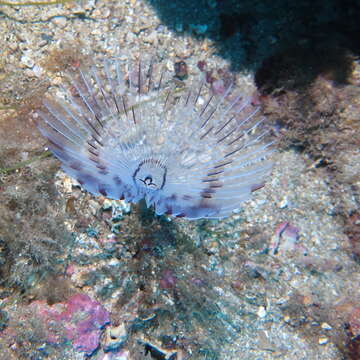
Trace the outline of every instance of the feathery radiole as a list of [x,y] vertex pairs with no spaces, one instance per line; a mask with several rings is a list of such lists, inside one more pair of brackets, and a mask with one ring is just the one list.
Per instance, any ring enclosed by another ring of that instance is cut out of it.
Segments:
[[48,139],[50,149],[61,162],[65,172],[76,179],[90,193],[114,199],[125,199],[129,202],[137,202],[144,198],[148,207],[154,205],[157,215],[165,214],[192,219],[201,218],[220,218],[228,216],[250,197],[252,192],[262,186],[272,167],[269,156],[272,152],[270,141],[264,141],[268,132],[264,128],[263,119],[258,116],[258,108],[240,95],[236,95],[234,87],[230,85],[221,96],[211,95],[205,83],[200,81],[189,88],[180,90],[174,87],[173,82],[165,79],[165,71],[156,71],[153,62],[146,69],[140,64],[126,74],[118,60],[106,60],[101,64],[87,70],[81,69],[72,77],[70,87],[63,90],[62,96],[44,99],[42,109],[37,111],[37,124],[44,137]]

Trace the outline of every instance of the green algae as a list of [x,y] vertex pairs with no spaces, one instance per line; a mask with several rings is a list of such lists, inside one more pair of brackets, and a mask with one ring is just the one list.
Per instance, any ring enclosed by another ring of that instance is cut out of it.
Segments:
[[9,167],[5,168],[0,168],[0,174],[8,174],[14,171],[21,169],[30,164],[36,161],[41,160],[48,157],[52,155],[53,154],[49,151],[44,151],[43,153],[39,155],[28,160],[17,163]]

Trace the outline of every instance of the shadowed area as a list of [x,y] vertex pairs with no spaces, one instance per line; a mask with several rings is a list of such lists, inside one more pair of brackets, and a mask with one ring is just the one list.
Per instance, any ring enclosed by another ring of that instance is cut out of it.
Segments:
[[[343,54],[347,52],[358,54],[360,49],[359,29],[360,2],[335,0],[325,2],[319,0],[290,2],[282,0],[267,1],[233,0],[200,0],[195,2],[190,0],[175,0],[170,2],[163,0],[147,0],[157,12],[162,23],[178,34],[191,35],[197,38],[208,38],[215,42],[217,54],[230,61],[233,70],[256,70],[263,61],[277,54],[275,67],[279,63],[286,65],[291,60],[285,59],[288,53],[295,54],[299,60],[297,66],[309,75],[305,82],[309,84],[317,75],[327,69],[329,65],[324,59],[317,56],[312,56],[314,49],[317,55],[323,53],[326,59],[328,53],[337,52],[337,57],[331,56],[332,60],[336,60],[336,67],[346,74],[349,64]],[[293,73],[296,83],[297,74]],[[300,79],[302,85],[305,79]]]

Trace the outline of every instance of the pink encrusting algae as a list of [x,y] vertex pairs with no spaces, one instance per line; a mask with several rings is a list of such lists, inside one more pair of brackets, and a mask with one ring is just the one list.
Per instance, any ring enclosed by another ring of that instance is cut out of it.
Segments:
[[209,93],[206,83],[201,81],[187,89],[175,87],[173,82],[166,80],[166,73],[151,63],[149,67],[137,66],[135,70],[123,71],[119,60],[105,60],[102,64],[92,66],[89,70],[79,69],[78,74],[71,77],[71,86],[55,99],[47,98],[43,103],[43,109],[38,111],[38,126],[42,134],[48,139],[50,149],[62,163],[62,168],[92,194],[134,202],[145,199],[147,206],[154,206],[157,215],[165,214],[192,219],[201,218],[222,218],[228,216],[250,197],[251,193],[262,186],[272,167],[269,156],[272,152],[271,141],[265,141],[269,132],[264,125],[264,119],[257,115],[259,108],[236,92],[235,86],[230,85],[219,95]]
[[68,299],[68,301],[50,306],[45,301],[34,301],[31,305],[47,332],[47,342],[54,344],[59,344],[66,341],[71,341],[74,348],[89,355],[93,353],[98,348],[103,327],[110,322],[110,315],[102,305],[85,294],[75,294]]

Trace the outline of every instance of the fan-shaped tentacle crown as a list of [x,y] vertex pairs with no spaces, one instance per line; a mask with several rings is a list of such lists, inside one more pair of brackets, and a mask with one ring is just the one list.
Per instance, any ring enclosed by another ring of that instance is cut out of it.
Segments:
[[72,77],[70,86],[57,98],[47,98],[38,112],[38,126],[42,134],[48,139],[50,149],[61,162],[64,170],[79,181],[84,188],[93,194],[135,202],[145,197],[148,206],[154,205],[157,214],[170,214],[191,219],[204,217],[219,218],[230,215],[243,201],[247,200],[255,189],[261,187],[272,166],[268,159],[271,152],[270,143],[263,140],[268,133],[262,125],[263,119],[257,116],[258,109],[236,92],[231,85],[220,97],[209,94],[209,90],[201,81],[187,89],[177,89],[169,81],[165,81],[165,73],[152,64],[146,69],[139,67],[124,73],[118,60],[106,60],[101,64],[86,70],[80,69],[77,75]]

